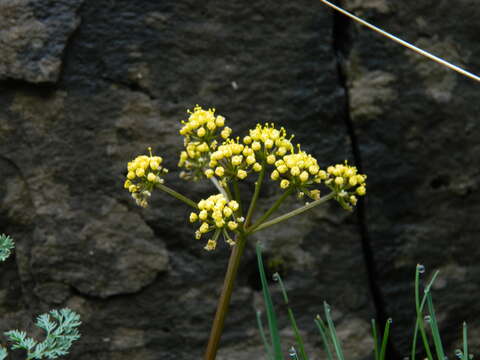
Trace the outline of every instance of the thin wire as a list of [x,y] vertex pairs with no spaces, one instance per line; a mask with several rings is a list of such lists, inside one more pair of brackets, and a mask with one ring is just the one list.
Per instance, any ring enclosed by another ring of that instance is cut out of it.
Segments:
[[367,22],[343,9],[337,6],[326,0],[319,0],[326,5],[353,19],[358,22],[367,27],[396,42],[420,54],[463,75],[472,79],[480,82],[480,77],[462,68],[444,60],[403,40],[373,25]]

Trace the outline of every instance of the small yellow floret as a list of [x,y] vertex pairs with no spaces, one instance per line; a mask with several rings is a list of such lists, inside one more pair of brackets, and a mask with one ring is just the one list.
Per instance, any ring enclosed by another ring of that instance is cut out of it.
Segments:
[[224,175],[224,171],[225,172],[223,167],[220,166],[215,169],[215,174],[220,177]]
[[235,200],[231,200],[228,204],[228,205],[233,211],[237,211],[239,207],[238,201],[237,203]]
[[196,213],[192,212],[190,215],[189,219],[191,223],[192,223],[198,220],[198,215]]
[[238,170],[237,173],[237,177],[240,179],[245,179],[247,176],[247,172],[243,170]]
[[136,176],[141,177],[143,177],[145,174],[145,170],[142,168],[137,168],[135,172]]
[[147,180],[150,182],[155,182],[157,177],[156,176],[154,173],[149,173],[147,176]]
[[209,178],[213,177],[214,173],[215,172],[211,169],[206,169],[204,173],[207,178]]
[[359,186],[356,191],[358,195],[363,196],[366,194],[366,188],[363,186]]
[[283,189],[285,189],[289,187],[290,183],[288,180],[284,179],[280,182],[280,187]]
[[234,230],[238,227],[238,223],[237,223],[233,221],[229,221],[228,224],[228,228],[233,231]]

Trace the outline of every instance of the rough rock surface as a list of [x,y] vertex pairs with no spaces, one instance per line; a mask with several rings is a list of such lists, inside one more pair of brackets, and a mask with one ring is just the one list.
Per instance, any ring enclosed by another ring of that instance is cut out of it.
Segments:
[[0,3],[0,79],[15,79],[34,83],[53,82],[57,81],[61,72],[62,58],[69,38],[81,22],[77,13],[84,0],[5,0]]
[[[462,320],[466,320],[473,332],[478,332],[480,323],[474,314],[480,312],[480,306],[470,297],[480,291],[477,279],[480,268],[477,263],[480,253],[476,244],[480,230],[478,215],[480,208],[479,184],[480,138],[478,115],[480,108],[480,94],[476,83],[425,59],[365,29],[350,25],[344,35],[345,74],[349,92],[349,112],[357,140],[364,170],[369,176],[369,191],[366,218],[376,271],[376,279],[385,307],[385,313],[394,319],[394,343],[399,353],[408,354],[411,338],[414,311],[413,292],[414,269],[417,263],[423,263],[427,269],[424,282],[439,268],[440,276],[433,295],[444,336],[444,341],[452,351],[460,345]],[[447,60],[478,73],[480,72],[480,45],[473,40],[480,27],[477,20],[480,10],[473,0],[460,1],[455,6],[445,1],[409,1],[405,2],[353,0],[346,2],[351,10],[363,15],[369,21]],[[480,346],[478,338],[472,335],[470,339],[474,347]]]
[[[150,209],[138,209],[122,187],[126,162],[150,145],[166,159],[170,185],[196,199],[212,194],[210,184],[179,181],[176,161],[183,142],[177,134],[186,109],[198,104],[216,107],[240,136],[259,121],[273,121],[286,127],[324,166],[347,159],[361,162],[369,177],[369,196],[364,211],[349,215],[333,203],[276,228],[259,233],[254,240],[263,241],[269,271],[281,270],[312,359],[320,358],[320,340],[312,321],[325,299],[332,304],[339,333],[351,358],[367,358],[371,351],[369,320],[376,314],[395,318],[394,347],[403,354],[408,342],[407,328],[412,322],[412,275],[416,262],[444,269],[436,300],[447,332],[446,345],[455,346],[456,326],[478,308],[470,294],[478,290],[475,242],[478,178],[479,146],[476,117],[480,104],[474,83],[419,59],[366,30],[352,26],[320,5],[303,0],[291,3],[226,1],[33,1],[10,0],[0,4],[0,25],[0,232],[10,233],[17,241],[15,256],[2,266],[0,278],[1,331],[15,327],[27,327],[35,315],[50,308],[68,306],[82,314],[82,338],[75,346],[69,359],[110,360],[198,359],[204,349],[227,261],[228,249],[224,246],[212,253],[205,253],[202,243],[193,240],[193,228],[186,222],[189,209],[163,194],[154,194]],[[389,1],[352,0],[345,3],[355,11],[443,55],[478,68],[477,22],[444,21],[447,13],[454,19],[479,16],[473,1],[462,1],[450,15],[447,1],[434,8],[409,0],[404,7]],[[255,322],[255,309],[263,308],[253,246],[249,243],[243,262],[218,359],[261,359],[264,355]],[[294,342],[284,311],[280,323],[285,349]],[[272,187],[262,193],[261,207],[266,208],[277,193]],[[299,206],[292,199],[282,210]],[[280,292],[274,290],[275,303],[281,304]],[[472,316],[472,333],[480,331]]]

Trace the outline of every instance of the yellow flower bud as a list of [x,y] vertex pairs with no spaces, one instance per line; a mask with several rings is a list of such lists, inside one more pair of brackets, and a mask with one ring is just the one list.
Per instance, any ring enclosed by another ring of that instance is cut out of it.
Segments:
[[137,168],[135,173],[137,177],[138,176],[139,177],[143,177],[145,174],[145,170],[142,168]]
[[223,139],[226,139],[231,135],[232,129],[228,127],[226,127],[221,131],[221,135]]
[[271,154],[272,155],[268,155],[266,159],[267,163],[271,165],[272,164],[274,164],[276,160],[275,155]]
[[197,135],[200,137],[202,137],[206,135],[206,131],[205,128],[201,127],[197,130]]
[[215,169],[215,174],[220,177],[222,177],[224,174],[224,168],[220,166]]
[[298,176],[300,173],[300,169],[296,166],[290,169],[292,170],[290,172],[292,176]]
[[271,179],[274,180],[278,180],[279,178],[279,172],[276,170],[274,170],[271,175]]
[[308,180],[309,176],[309,174],[305,171],[303,171],[300,175],[299,177],[302,182],[306,182]]
[[133,185],[130,185],[128,189],[129,191],[129,192],[133,193],[137,191],[137,187],[136,186],[132,184]]
[[254,141],[251,146],[252,150],[257,151],[259,151],[261,149],[261,145],[258,141]]
[[233,156],[232,159],[232,165],[236,166],[240,165],[242,161],[242,156],[240,155],[241,156],[236,155],[238,156]]
[[238,201],[237,203],[235,200],[231,200],[228,204],[228,205],[233,211],[237,211],[239,207]]
[[199,214],[200,221],[201,220],[203,221],[206,220],[208,216],[208,212],[205,210],[201,210]]
[[192,223],[198,220],[198,215],[196,213],[192,212],[190,215],[189,219],[191,223]]
[[254,155],[249,155],[251,156],[247,156],[246,161],[247,164],[250,165],[254,164],[256,161],[256,159]]
[[290,183],[288,180],[284,179],[280,182],[280,187],[283,189],[285,189],[289,187]]
[[215,172],[211,169],[206,169],[204,173],[207,178],[209,178],[213,177],[214,173]]
[[355,186],[357,183],[357,178],[354,176],[353,176],[349,178],[349,185],[351,186]]
[[150,168],[153,170],[158,170],[159,168],[159,163],[157,161],[153,160],[150,163]]
[[201,234],[208,232],[209,226],[205,221],[204,224],[203,222],[199,229],[200,233],[203,233]]
[[205,247],[203,248],[208,251],[212,251],[215,250],[217,243],[215,240],[209,239]]
[[237,173],[237,177],[240,179],[245,179],[247,176],[247,172],[243,170],[238,170]]
[[271,149],[274,145],[274,143],[271,139],[267,139],[265,142],[265,146],[267,149]]
[[280,165],[278,168],[279,173],[283,174],[287,172],[288,171],[288,167],[285,165]]
[[124,183],[124,188],[127,189],[128,189],[130,185],[132,185],[131,181],[127,179]]
[[233,210],[229,207],[225,207],[223,210],[223,212],[224,216],[228,218],[229,217],[233,214]]
[[356,193],[361,196],[364,196],[366,193],[366,188],[364,186],[360,186],[356,189]]
[[224,125],[225,119],[223,116],[217,116],[215,122],[216,126],[221,127],[225,126]]
[[135,176],[135,172],[131,171],[129,171],[127,175],[127,178],[131,180],[135,179],[136,175]]
[[207,128],[210,130],[214,130],[216,127],[216,125],[214,121],[211,121],[207,122]]
[[258,172],[262,170],[262,168],[261,164],[257,163],[256,162],[253,166],[253,170],[256,172]]
[[357,203],[357,199],[356,196],[352,195],[351,195],[349,199],[351,204],[354,205],[358,204]]
[[229,221],[228,224],[228,228],[233,231],[234,230],[238,227],[238,223],[237,223],[233,221]]
[[335,179],[335,183],[338,185],[341,185],[345,182],[344,181],[343,177],[336,177]]
[[252,143],[252,138],[249,136],[245,136],[243,140],[244,144],[248,145]]
[[157,177],[156,176],[155,174],[151,173],[149,173],[147,177],[147,180],[150,182],[155,182]]

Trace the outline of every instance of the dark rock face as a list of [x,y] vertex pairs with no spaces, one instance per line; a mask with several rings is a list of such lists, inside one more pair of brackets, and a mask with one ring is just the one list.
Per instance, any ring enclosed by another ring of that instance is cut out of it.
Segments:
[[[369,195],[365,210],[351,215],[332,203],[298,219],[258,234],[254,240],[265,242],[265,255],[271,271],[281,270],[312,359],[319,358],[319,338],[312,321],[325,299],[332,304],[340,335],[351,358],[366,358],[371,350],[369,320],[378,314],[395,317],[395,346],[404,354],[413,310],[412,276],[416,262],[445,269],[439,288],[438,311],[447,315],[440,323],[452,327],[477,307],[456,294],[476,290],[475,210],[478,206],[476,173],[479,154],[475,118],[479,105],[475,84],[412,55],[365,30],[352,27],[320,5],[302,1],[285,4],[266,0],[254,3],[209,1],[10,1],[0,4],[0,18],[6,18],[0,32],[0,212],[0,231],[11,234],[17,242],[15,258],[2,265],[0,304],[2,312],[1,330],[20,326],[39,312],[66,305],[82,314],[82,339],[75,346],[70,359],[199,359],[206,343],[229,253],[226,245],[208,254],[194,238],[186,207],[164,194],[154,193],[150,208],[140,210],[122,187],[127,162],[149,146],[165,158],[169,185],[197,200],[216,191],[207,183],[188,183],[179,179],[176,165],[183,142],[178,133],[186,109],[198,104],[216,107],[239,136],[258,122],[273,122],[283,126],[324,166],[345,160],[360,161],[369,177]],[[476,65],[475,25],[467,24],[450,39],[447,24],[435,16],[428,20],[413,14],[428,14],[421,4],[399,9],[391,2],[348,1],[353,10],[397,32],[407,34],[439,54]],[[254,316],[261,303],[253,244],[248,245],[223,337],[219,359],[250,359],[264,356]],[[272,185],[262,193],[261,208],[267,208],[278,192]],[[467,0],[455,9],[455,19],[478,10]],[[286,347],[293,342],[286,317],[280,319]],[[392,20],[394,13],[396,19],[417,19],[415,30]],[[448,330],[447,343],[453,347],[453,329]],[[300,206],[292,200],[281,211]],[[275,301],[281,305],[281,295],[275,290]],[[438,11],[448,13],[446,3]],[[248,193],[251,183],[241,186]]]
[[80,19],[77,13],[84,0],[63,0],[59,1],[49,0],[4,0],[0,5],[0,51],[2,55],[0,61],[0,79],[11,79],[24,80],[31,83],[56,82],[60,74],[63,54],[69,38],[80,23]]

